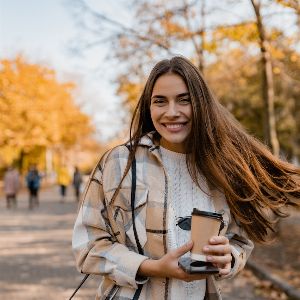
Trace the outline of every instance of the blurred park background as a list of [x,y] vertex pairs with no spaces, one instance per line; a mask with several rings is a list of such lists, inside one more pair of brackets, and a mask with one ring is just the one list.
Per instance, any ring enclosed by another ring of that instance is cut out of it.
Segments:
[[[30,165],[36,165],[42,177],[42,191],[39,208],[31,214],[45,213],[64,212],[70,214],[66,227],[70,234],[77,207],[70,190],[63,210],[49,204],[59,205],[56,187],[58,170],[65,165],[71,174],[76,165],[85,179],[100,156],[108,148],[127,139],[130,118],[148,73],[158,60],[176,55],[183,55],[191,59],[203,73],[215,95],[246,128],[252,134],[269,145],[272,152],[298,165],[300,159],[300,0],[171,0],[116,0],[112,1],[90,0],[53,0],[49,1],[29,0],[0,0],[0,187],[2,218],[3,222],[2,233],[8,235],[18,225],[28,215],[25,176]],[[272,256],[268,267],[277,268],[286,282],[299,289],[299,272],[300,266],[299,239],[293,238],[293,246],[284,257],[285,263]],[[3,189],[3,178],[8,166],[14,166],[20,175],[20,202],[15,210],[6,211]],[[292,212],[293,217],[281,226],[281,237],[287,237],[285,230],[299,236],[299,221],[298,212]],[[272,291],[272,284],[264,283],[266,289],[271,289],[266,299],[285,299],[286,295]],[[8,252],[1,248],[3,261],[7,259]],[[280,240],[276,251],[282,254],[283,249]],[[242,299],[259,299],[253,293],[253,298]],[[287,265],[287,276],[283,274]]]

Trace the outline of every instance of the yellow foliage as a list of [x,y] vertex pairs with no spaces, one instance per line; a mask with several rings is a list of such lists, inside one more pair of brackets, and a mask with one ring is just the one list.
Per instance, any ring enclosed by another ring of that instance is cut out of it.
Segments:
[[275,1],[285,7],[292,8],[298,11],[299,13],[300,11],[300,5],[299,0],[277,0]]
[[242,45],[246,45],[252,42],[256,43],[258,40],[258,35],[257,28],[255,23],[244,23],[246,24],[241,24],[229,26],[225,26],[217,28],[214,32],[213,35],[214,40],[220,40],[227,39],[241,43]]
[[193,33],[184,26],[174,19],[176,16],[173,11],[167,10],[164,13],[164,17],[159,20],[160,27],[165,31],[164,35],[171,36],[175,36],[179,39],[183,40],[191,38],[191,37]]
[[296,54],[292,54],[290,57],[290,61],[293,62],[297,62],[298,59],[299,61],[299,56],[298,58]]
[[117,92],[117,94],[123,96],[125,100],[124,102],[129,106],[129,111],[133,111],[136,104],[141,93],[143,85],[141,82],[134,82],[129,80],[128,77],[124,76],[120,76],[118,80],[118,84],[119,86]]
[[210,41],[206,41],[204,45],[204,49],[209,53],[213,53],[212,54],[216,53],[218,46],[217,42],[214,40]]
[[161,21],[161,25],[163,29],[164,27],[165,32],[171,35],[179,36],[183,38],[190,38],[191,34],[191,32],[189,31],[184,27],[179,24],[167,19],[162,19]]
[[69,146],[77,142],[81,136],[88,135],[92,132],[92,128],[88,116],[81,112],[79,108],[73,101],[72,92],[75,86],[73,83],[62,83],[58,82],[54,71],[39,65],[26,63],[20,56],[13,60],[0,60],[0,112],[1,116],[0,123],[0,148],[8,147],[21,150],[27,153],[38,147],[46,147],[58,144],[66,146]]
[[273,59],[281,60],[284,59],[285,55],[285,54],[282,49],[281,49],[277,47],[276,48],[269,45],[270,47],[269,46],[269,51]]

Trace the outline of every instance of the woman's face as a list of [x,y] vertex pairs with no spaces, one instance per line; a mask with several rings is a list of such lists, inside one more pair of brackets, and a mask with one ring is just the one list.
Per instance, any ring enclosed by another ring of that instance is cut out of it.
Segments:
[[153,88],[150,107],[151,117],[154,127],[161,136],[161,145],[167,149],[177,152],[185,153],[186,151],[185,145],[187,137],[188,137],[191,131],[192,121],[192,107],[189,92],[185,83],[179,75],[172,73],[166,73],[157,79]]

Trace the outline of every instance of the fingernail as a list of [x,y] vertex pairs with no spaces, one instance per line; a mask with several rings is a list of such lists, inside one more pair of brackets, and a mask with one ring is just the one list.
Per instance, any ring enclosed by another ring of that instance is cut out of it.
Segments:
[[209,248],[210,247],[206,246],[202,249],[205,251],[209,251]]
[[213,238],[209,241],[214,242],[216,241],[215,238]]
[[210,256],[208,256],[206,257],[207,261],[211,261],[212,259],[212,257]]

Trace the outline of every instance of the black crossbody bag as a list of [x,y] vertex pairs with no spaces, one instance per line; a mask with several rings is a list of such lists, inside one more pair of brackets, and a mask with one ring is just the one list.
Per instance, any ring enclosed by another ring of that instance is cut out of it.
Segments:
[[[131,197],[131,206],[133,225],[133,230],[135,239],[139,254],[143,255],[144,253],[139,240],[136,228],[135,220],[134,207],[135,203],[136,185],[136,160],[134,156],[132,163],[132,167],[131,168],[132,172],[132,176]],[[74,297],[77,292],[78,291],[89,276],[91,274],[86,274],[82,280],[69,299],[70,300]],[[138,288],[135,293],[132,300],[138,300],[142,290],[143,285],[142,284],[138,284]]]

